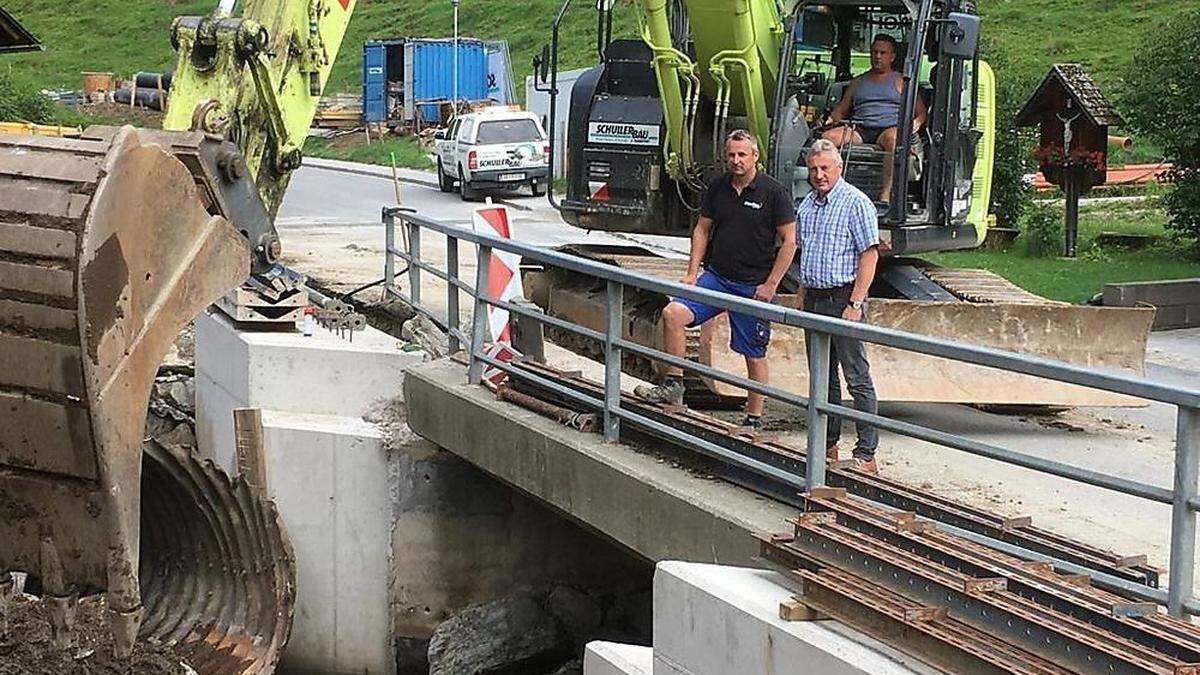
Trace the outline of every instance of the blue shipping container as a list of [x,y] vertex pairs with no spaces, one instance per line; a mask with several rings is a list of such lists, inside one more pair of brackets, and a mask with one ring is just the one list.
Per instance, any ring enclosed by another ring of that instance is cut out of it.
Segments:
[[[453,40],[422,40],[408,40],[405,46],[405,117],[413,120],[410,105],[442,100],[450,100],[454,95],[453,81],[455,45]],[[480,40],[459,38],[457,47],[458,100],[476,101],[486,99],[488,67],[484,44]],[[436,106],[420,106],[422,117],[425,121],[434,122],[440,120]]]
[[[441,113],[436,102],[448,101],[453,97],[454,41],[450,39],[396,39],[363,42],[363,115],[366,122],[381,122],[398,117],[411,122],[419,114],[424,122],[437,122]],[[488,59],[483,42],[472,38],[460,38],[458,42],[458,97],[460,101],[478,101],[488,98]],[[397,85],[403,83],[402,91]]]

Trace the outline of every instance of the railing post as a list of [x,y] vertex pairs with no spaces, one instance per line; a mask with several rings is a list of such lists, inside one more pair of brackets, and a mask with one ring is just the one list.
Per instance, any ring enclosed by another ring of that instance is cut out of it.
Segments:
[[1196,514],[1189,503],[1198,493],[1197,481],[1200,468],[1200,410],[1179,406],[1177,419],[1174,486],[1169,566],[1168,609],[1172,616],[1183,618],[1185,614],[1184,604],[1192,597],[1194,580],[1196,524]]
[[831,338],[830,334],[811,329],[805,337],[811,342],[808,346],[809,385],[809,397],[806,417],[807,423],[806,487],[810,490],[825,485],[827,415],[818,408],[828,401],[829,373],[831,353]]
[[409,261],[408,274],[410,282],[410,295],[413,305],[421,306],[421,271],[417,263],[421,261],[420,225],[414,222],[409,222]]
[[394,255],[395,237],[395,216],[390,212],[384,209],[385,241],[385,279],[384,283],[385,295],[390,298],[394,290],[395,259]]
[[451,235],[446,236],[446,271],[449,278],[447,293],[448,353],[453,354],[458,352],[461,347],[457,338],[453,332],[460,327],[459,290],[456,284],[458,280],[458,239]]
[[478,246],[475,292],[468,374],[468,381],[472,384],[479,384],[482,379],[483,362],[476,356],[482,352],[489,333],[488,311],[489,306],[484,299],[488,297],[489,273],[492,251],[491,247],[482,244]]
[[603,418],[605,441],[615,442],[619,439],[620,421],[619,415],[620,405],[621,348],[615,343],[622,338],[623,284],[613,280],[607,280],[605,343],[605,401]]

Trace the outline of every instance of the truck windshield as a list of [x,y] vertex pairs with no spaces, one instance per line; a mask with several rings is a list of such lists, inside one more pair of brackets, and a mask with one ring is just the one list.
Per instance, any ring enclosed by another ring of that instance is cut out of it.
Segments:
[[536,141],[542,140],[542,135],[535,121],[528,119],[511,119],[503,120],[486,121],[481,123],[477,133],[476,144],[497,144]]

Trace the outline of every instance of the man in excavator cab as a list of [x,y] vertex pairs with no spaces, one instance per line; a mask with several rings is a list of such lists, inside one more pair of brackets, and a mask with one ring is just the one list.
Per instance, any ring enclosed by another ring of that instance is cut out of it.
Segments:
[[[898,41],[886,33],[879,33],[873,37],[870,52],[870,70],[854,79],[827,119],[823,136],[841,148],[848,144],[876,144],[884,151],[883,182],[878,201],[885,204],[890,202],[893,180],[893,156],[898,141],[897,124],[900,116],[904,83],[903,75],[895,69]],[[926,109],[923,101],[918,97],[912,123],[912,133],[916,133],[925,122]]]

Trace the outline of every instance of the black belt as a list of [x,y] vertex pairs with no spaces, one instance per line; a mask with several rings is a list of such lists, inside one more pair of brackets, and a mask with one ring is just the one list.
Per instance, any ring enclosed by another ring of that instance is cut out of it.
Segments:
[[821,297],[823,298],[834,297],[845,291],[852,290],[853,283],[849,283],[844,285],[830,288],[808,288],[804,291],[812,297]]

